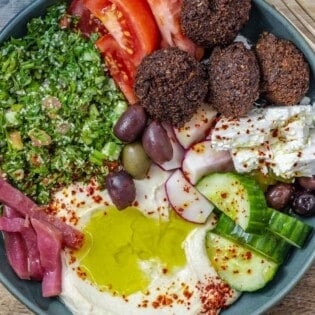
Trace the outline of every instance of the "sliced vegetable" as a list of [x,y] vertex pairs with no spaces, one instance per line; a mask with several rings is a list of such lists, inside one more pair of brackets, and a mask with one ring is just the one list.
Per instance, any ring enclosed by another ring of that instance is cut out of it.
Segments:
[[219,218],[215,228],[214,228],[213,232],[245,246],[246,247],[256,252],[261,254],[279,264],[283,263],[289,252],[291,245],[287,242],[279,237],[268,231],[266,231],[261,235],[253,234],[245,232],[241,227],[233,222],[229,217],[222,213]]
[[169,137],[173,150],[173,155],[171,160],[165,162],[160,164],[160,168],[161,167],[165,170],[172,170],[180,168],[181,166],[184,155],[184,150],[182,146],[178,142],[173,130],[172,126],[165,123],[161,123],[166,132],[168,137]]
[[103,56],[110,73],[114,80],[129,102],[131,104],[136,103],[137,99],[134,93],[133,88],[135,78],[136,68],[130,60],[128,55],[125,51],[120,48],[118,44],[110,34],[107,34],[102,37],[96,41],[96,45],[99,50]]
[[312,227],[306,224],[300,220],[284,213],[275,210],[269,207],[267,210],[269,221],[267,228],[270,231],[285,240],[289,243],[296,247],[302,248],[309,236],[312,231]]
[[228,283],[231,287],[239,291],[255,291],[265,286],[268,282],[272,280],[279,266],[280,265],[257,253],[222,236],[216,234],[212,232],[208,232],[206,239],[206,248],[212,265],[219,275],[221,279]]
[[183,34],[180,24],[180,12],[182,4],[182,0],[147,0],[150,6],[157,23],[161,32],[163,40],[162,46],[175,46],[189,53],[194,56],[199,60],[201,59],[204,53],[204,48],[199,47],[195,44]]
[[55,227],[51,225],[32,218],[31,222],[36,232],[37,238],[37,244],[39,251],[41,264],[43,268],[44,272],[42,283],[42,293],[43,297],[49,297],[58,296],[61,292],[61,277],[62,265],[61,258],[62,238],[62,234]]
[[203,178],[197,185],[197,189],[219,209],[232,219],[236,223],[240,225],[246,232],[261,233],[265,230],[267,219],[267,208],[264,194],[256,182],[250,177],[229,172],[230,173],[217,173],[211,174]]
[[8,218],[4,216],[3,216],[1,217],[0,218],[0,230],[3,231],[12,233],[13,232],[21,232],[23,231],[23,227],[27,226],[28,222],[28,220],[21,218]]
[[43,278],[43,270],[40,259],[40,255],[39,250],[37,244],[37,236],[35,231],[33,227],[31,225],[28,227],[23,229],[22,236],[24,240],[28,255],[28,265],[31,279],[38,281],[41,281]]
[[206,137],[217,115],[217,112],[211,109],[209,105],[203,104],[197,111],[193,116],[190,121],[186,123],[183,127],[178,128],[174,128],[174,132],[180,144],[186,149],[190,147],[191,145],[196,143],[200,141]]
[[233,171],[234,167],[232,159],[229,150],[223,150],[219,151],[212,148],[211,141],[207,140],[198,143],[194,145],[186,152],[182,165],[182,169],[186,177],[193,185],[196,184],[199,179],[208,174],[215,172],[226,172]]
[[138,66],[144,57],[154,51],[159,46],[159,31],[151,11],[146,1],[142,0],[83,0],[85,6],[101,21],[117,43],[121,50],[123,50],[127,55],[129,60],[136,66]]
[[[40,260],[40,256],[39,251],[37,245],[37,237],[35,232],[28,219],[23,219],[20,213],[13,209],[5,206],[3,208],[3,216],[1,219],[15,220],[19,219],[22,220],[27,221],[27,224],[23,224],[21,227],[20,233],[4,233],[5,237],[8,238],[7,242],[8,248],[6,248],[8,256],[8,258],[11,254],[12,263],[18,264],[13,268],[16,272],[19,277],[21,277],[21,271],[18,266],[23,268],[24,262],[23,258],[26,251],[27,258],[28,278],[33,279],[31,280],[41,281],[43,277],[43,271]],[[9,246],[21,246],[20,251],[21,252],[17,252],[17,248],[11,247]],[[15,254],[15,257],[9,252],[14,250]]]
[[[103,35],[107,33],[106,29],[100,20],[95,17],[86,7],[83,2],[83,0],[72,0],[70,5],[68,9],[68,13],[73,16],[79,17],[78,21],[74,27],[74,28],[79,30],[83,33],[82,34],[88,37],[93,33],[98,33]],[[63,23],[65,27],[68,27],[68,23],[65,16],[61,22],[62,23]]]
[[[17,232],[3,232],[4,236],[4,244],[8,261],[11,267],[15,272],[20,279],[30,280],[30,273],[28,263],[28,256],[26,246],[21,233]],[[3,213],[3,217],[11,220],[18,217],[11,211],[9,207],[4,206]]]
[[43,209],[39,208],[35,202],[34,202],[20,191],[12,186],[7,182],[0,178],[0,202],[18,212],[22,218],[29,217],[34,218],[38,220],[43,221],[55,226],[63,235],[63,245],[75,249],[77,249],[81,247],[83,243],[84,237],[83,233],[80,231],[67,224],[59,218],[55,216],[47,214]]
[[167,196],[170,203],[174,210],[184,219],[191,222],[198,223],[204,223],[207,219],[211,213],[214,208],[214,206],[201,195],[185,178],[181,170],[176,170],[168,179],[165,185]]

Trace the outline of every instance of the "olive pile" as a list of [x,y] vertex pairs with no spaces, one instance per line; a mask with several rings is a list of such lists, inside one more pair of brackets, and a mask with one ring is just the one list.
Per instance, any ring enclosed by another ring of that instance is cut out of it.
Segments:
[[274,185],[270,186],[266,192],[266,197],[268,206],[278,210],[284,210],[290,207],[296,214],[303,216],[310,216],[315,215],[315,175],[312,177],[304,177],[298,178],[294,184],[279,183]]
[[119,210],[131,205],[135,198],[136,193],[133,179],[142,179],[146,176],[152,161],[158,164],[162,164],[172,159],[173,155],[173,147],[167,133],[161,124],[155,121],[149,121],[143,107],[139,105],[128,106],[128,108],[119,119],[114,127],[114,132],[115,136],[125,143],[121,158],[122,165],[124,170],[109,175],[106,179],[106,186],[111,197],[114,203]]

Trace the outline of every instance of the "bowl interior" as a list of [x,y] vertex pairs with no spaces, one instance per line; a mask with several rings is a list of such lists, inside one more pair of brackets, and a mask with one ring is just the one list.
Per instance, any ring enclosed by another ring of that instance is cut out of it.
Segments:
[[[247,314],[256,315],[264,312],[283,297],[294,286],[314,260],[315,254],[315,238],[311,238],[303,250],[294,250],[286,263],[281,267],[274,280],[262,290],[248,294],[243,294],[239,301],[221,313],[225,315],[240,315]],[[242,34],[247,37],[254,43],[257,41],[259,34],[264,31],[268,31],[280,37],[288,39],[294,42],[303,52],[310,65],[311,71],[311,87],[308,95],[314,103],[315,101],[315,54],[298,33],[293,26],[262,0],[254,0],[250,21],[243,30]],[[3,239],[0,236],[0,281],[6,286],[8,290],[33,311],[38,314],[57,315],[61,314],[66,315],[70,314],[66,307],[57,299],[52,299],[42,298],[41,293],[41,285],[38,283],[19,280],[8,265],[4,249]],[[3,30],[0,34],[0,43],[12,36],[19,37],[26,33],[26,22],[34,17],[44,14],[47,7],[56,2],[55,0],[36,0],[13,19]],[[304,220],[315,228],[315,218]]]

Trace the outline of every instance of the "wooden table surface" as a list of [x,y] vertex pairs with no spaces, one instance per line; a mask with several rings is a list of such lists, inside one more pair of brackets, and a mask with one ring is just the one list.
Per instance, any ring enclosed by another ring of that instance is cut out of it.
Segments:
[[[293,290],[281,301],[264,315],[315,315],[315,262],[312,266]],[[315,0],[267,0],[272,4],[281,12],[302,32],[306,39],[315,51]],[[18,301],[0,284],[0,315],[29,315],[34,314]],[[14,14],[33,0],[0,0],[0,30]]]

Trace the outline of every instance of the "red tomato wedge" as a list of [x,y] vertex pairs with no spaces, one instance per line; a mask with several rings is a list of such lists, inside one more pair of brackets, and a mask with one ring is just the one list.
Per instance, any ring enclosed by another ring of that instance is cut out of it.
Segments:
[[137,67],[145,56],[157,49],[160,43],[159,29],[158,28],[149,6],[145,0],[83,0],[84,5],[99,19],[100,19],[108,31],[116,41],[121,49],[124,50],[129,58],[133,63]]
[[106,29],[99,19],[98,19],[84,6],[83,1],[84,0],[73,0],[70,5],[68,9],[68,14],[79,17],[78,23],[74,28],[80,30],[82,34],[88,37],[93,33],[98,33],[102,35],[107,33]]
[[102,54],[109,70],[110,74],[125,96],[131,105],[132,104],[136,103],[137,99],[135,95],[133,90],[136,68],[134,64],[130,60],[128,55],[126,51],[120,48],[118,44],[111,34],[107,34],[102,37],[96,41],[96,46]]
[[160,30],[164,42],[162,46],[175,46],[189,53],[199,60],[203,57],[204,49],[200,47],[195,44],[183,34],[180,23],[180,13],[182,5],[182,0],[146,0],[150,6],[152,11]]

